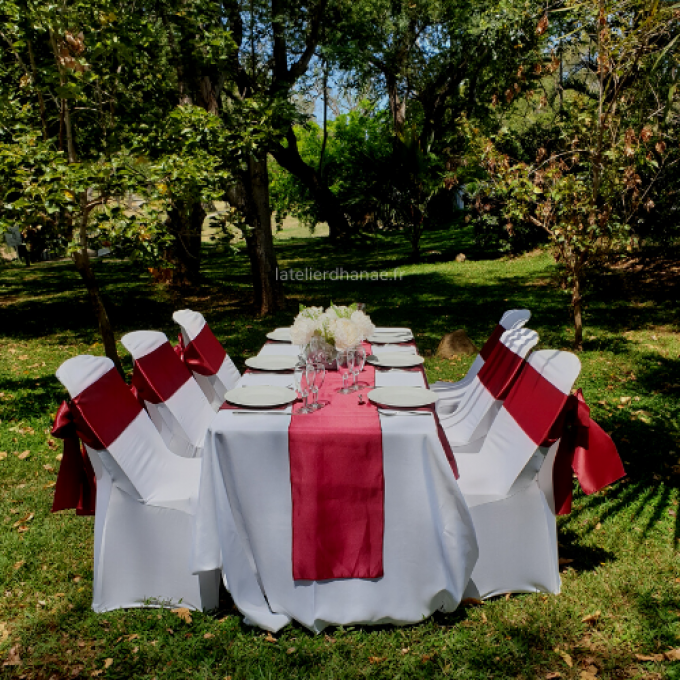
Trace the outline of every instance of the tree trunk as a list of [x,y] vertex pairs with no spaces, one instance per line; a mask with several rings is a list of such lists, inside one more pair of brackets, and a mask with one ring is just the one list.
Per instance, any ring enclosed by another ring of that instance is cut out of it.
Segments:
[[577,351],[581,351],[583,347],[583,331],[582,308],[582,297],[581,293],[582,289],[582,282],[580,274],[574,275],[573,283],[572,302],[574,324],[574,329],[575,333],[574,340],[574,349]]
[[276,145],[271,152],[276,161],[285,169],[298,178],[311,193],[319,209],[319,217],[329,225],[329,236],[331,240],[336,241],[348,238],[351,230],[350,223],[342,205],[335,194],[330,190],[317,171],[306,163],[301,157],[298,150],[297,142],[293,131],[291,127],[287,134],[288,146]]
[[98,282],[92,269],[87,250],[87,225],[89,210],[84,210],[79,231],[81,250],[74,254],[75,265],[86,286],[92,307],[96,317],[106,356],[113,361],[115,367],[124,380],[125,376],[117,350],[114,332],[101,296]]
[[286,306],[282,285],[278,277],[278,266],[273,241],[269,195],[269,181],[266,156],[258,158],[252,155],[248,160],[247,178],[250,190],[246,193],[251,197],[251,204],[245,212],[246,221],[249,228],[246,234],[246,242],[252,270],[255,307],[258,315],[263,316],[273,313]]
[[166,254],[166,258],[173,264],[172,281],[173,285],[184,287],[196,285],[200,282],[201,240],[202,228],[206,213],[199,200],[190,204],[180,203],[174,206],[168,214],[168,222],[169,230],[173,237],[173,246]]

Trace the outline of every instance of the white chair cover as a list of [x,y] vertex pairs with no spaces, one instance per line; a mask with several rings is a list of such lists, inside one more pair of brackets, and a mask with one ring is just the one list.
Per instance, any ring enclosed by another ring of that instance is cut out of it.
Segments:
[[[164,333],[153,331],[135,331],[122,337],[121,342],[139,365],[137,369],[144,365],[144,374],[162,400],[158,404],[144,399],[144,405],[167,447],[179,456],[188,457],[198,457],[202,456],[205,433],[214,416],[214,410],[190,372],[170,347],[168,340]],[[167,392],[168,374],[173,375],[173,387]],[[152,355],[162,352],[160,361]]]
[[[455,453],[459,451],[478,451],[502,404],[502,397],[490,391],[491,385],[486,383],[485,369],[474,377],[456,409],[452,410],[449,402],[437,403],[437,410],[443,428]],[[504,332],[499,342],[522,361],[538,341],[538,334],[532,330],[521,328]],[[504,383],[517,369],[519,363],[516,359],[509,364],[506,351],[499,362],[495,362],[490,354],[488,367],[504,373],[502,379]],[[464,446],[473,443],[472,447]]]
[[[95,525],[93,609],[98,612],[130,607],[179,605],[199,610],[216,608],[218,602],[219,573],[215,571],[194,576],[190,569],[193,517],[196,508],[201,460],[177,457],[167,449],[145,411],[141,410],[113,441],[103,451],[86,447],[97,478]],[[114,367],[109,358],[84,355],[72,358],[62,364],[56,374],[73,399],[93,386]],[[111,419],[116,419],[118,399],[109,410]],[[125,394],[134,401],[134,396],[125,387]]]
[[[227,353],[224,351],[224,356],[217,370],[199,372],[192,370],[194,377],[216,412],[224,402],[224,396],[226,392],[234,388],[240,377],[240,373]],[[206,332],[212,334],[204,318],[200,313],[187,309],[173,312],[173,320],[180,326],[184,345],[188,350],[190,344],[201,338]]]
[[[560,592],[554,501],[552,491],[552,468],[559,441],[547,448],[533,441],[503,405],[494,421],[478,453],[464,453],[454,450],[460,474],[459,484],[471,512],[479,544],[480,553],[465,596],[485,598],[508,592]],[[526,363],[566,396],[580,373],[580,363],[575,355],[565,352],[542,350],[531,354]]]
[[[438,381],[431,385],[431,389],[437,391],[441,400],[445,400],[460,401],[468,387],[483,365],[485,360],[483,354],[486,356],[487,344],[491,343],[495,344],[496,332],[495,330],[485,345],[475,359],[469,369],[464,378],[456,382]],[[499,327],[505,330],[513,330],[522,328],[531,318],[531,311],[522,309],[520,310],[509,310],[504,313],[499,323]],[[488,351],[493,349],[489,346]],[[455,410],[455,403],[452,409]]]

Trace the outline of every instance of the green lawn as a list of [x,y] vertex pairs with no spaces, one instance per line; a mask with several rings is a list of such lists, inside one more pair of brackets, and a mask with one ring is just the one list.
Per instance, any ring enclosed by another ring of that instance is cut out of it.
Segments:
[[[79,353],[102,353],[85,293],[71,264],[58,261],[25,268],[16,264],[0,266],[0,575],[0,667],[5,676],[16,678],[312,678],[534,678],[680,678],[680,655],[668,651],[680,648],[680,522],[677,517],[680,479],[680,352],[677,281],[671,278],[663,287],[621,268],[595,279],[586,311],[586,338],[579,381],[596,420],[614,437],[630,476],[591,498],[576,494],[573,514],[559,520],[563,589],[561,596],[521,595],[500,598],[406,627],[341,627],[317,636],[294,624],[275,637],[246,626],[226,594],[217,613],[195,614],[189,624],[170,611],[137,610],[96,615],[90,611],[92,576],[92,519],[49,513],[61,444],[49,436],[50,421],[65,393],[53,374],[62,361]],[[527,307],[534,313],[529,325],[540,334],[539,348],[569,348],[571,333],[566,294],[555,285],[556,267],[548,253],[538,251],[516,259],[486,259],[464,229],[425,234],[422,265],[407,264],[407,244],[375,238],[344,252],[333,252],[325,238],[306,238],[301,228],[276,237],[281,269],[399,270],[395,281],[301,281],[288,284],[289,310],[267,320],[252,318],[247,257],[205,250],[205,285],[185,298],[152,284],[145,269],[113,259],[96,263],[117,334],[150,327],[176,337],[171,311],[186,306],[202,311],[239,366],[265,341],[264,332],[291,322],[299,304],[365,302],[376,324],[413,327],[431,379],[459,379],[471,360],[438,360],[433,355],[443,333],[462,327],[479,346],[507,308]],[[451,261],[462,250],[469,258],[464,264]],[[131,370],[131,360],[119,345],[126,369]]]

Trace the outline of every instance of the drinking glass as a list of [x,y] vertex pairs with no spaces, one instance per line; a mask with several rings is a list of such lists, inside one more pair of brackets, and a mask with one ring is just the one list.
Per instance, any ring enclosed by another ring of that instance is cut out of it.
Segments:
[[300,362],[295,366],[293,375],[295,388],[300,397],[304,399],[304,405],[295,410],[295,414],[300,414],[311,413],[313,409],[308,404],[309,388],[306,375],[307,365],[306,363]]
[[348,387],[348,391],[351,392],[355,391],[355,384],[354,386],[355,378],[354,374],[356,362],[356,348],[352,348],[347,351],[348,353],[347,363],[349,375],[350,377],[351,375],[350,384]]
[[316,389],[315,385],[317,377],[317,373],[315,365],[313,362],[308,360],[305,369],[305,378],[309,394],[312,394],[312,402],[309,406],[310,412],[316,410],[314,403],[316,395]]
[[349,365],[349,354],[348,350],[339,350],[337,356],[337,364],[338,370],[342,376],[343,384],[342,388],[337,391],[342,394],[349,394],[352,390],[347,385],[347,380],[350,368]]
[[324,383],[326,374],[325,364],[321,361],[314,365],[316,370],[315,379],[315,384],[313,390],[314,397],[312,405],[311,404],[312,409],[317,410],[323,408],[324,404],[319,403],[318,398],[319,392]]
[[359,374],[363,371],[366,359],[366,350],[361,346],[357,346],[354,350],[353,388],[355,390],[359,390],[363,387],[358,381]]

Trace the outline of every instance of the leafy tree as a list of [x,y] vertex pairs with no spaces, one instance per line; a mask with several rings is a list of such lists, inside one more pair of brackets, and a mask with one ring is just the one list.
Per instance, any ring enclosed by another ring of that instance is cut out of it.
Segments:
[[[178,111],[164,105],[169,98],[157,96],[158,80],[144,73],[151,66],[162,66],[155,49],[158,45],[157,21],[140,21],[128,7],[97,0],[76,2],[60,7],[37,0],[23,4],[4,3],[0,36],[8,48],[0,65],[0,175],[3,192],[0,228],[26,221],[67,244],[87,289],[98,323],[107,355],[120,367],[113,333],[88,253],[91,239],[105,235],[107,242],[122,242],[140,257],[157,261],[164,256],[177,236],[166,230],[162,215],[171,215],[190,199],[194,204],[202,197],[212,197],[211,189],[228,174],[219,158],[177,142],[177,138],[199,138],[212,128],[190,108]],[[131,215],[124,207],[130,195],[145,199],[144,208]]]
[[[567,2],[563,9],[571,11],[572,40],[589,45],[571,77],[571,87],[564,92],[554,134],[531,162],[519,161],[506,152],[508,131],[504,128],[493,139],[484,136],[472,124],[464,122],[470,146],[467,168],[481,167],[485,174],[477,178],[466,170],[456,172],[473,186],[482,220],[489,211],[489,200],[499,201],[509,237],[535,228],[546,234],[564,271],[572,296],[576,349],[583,347],[583,293],[588,269],[605,255],[634,243],[639,225],[652,210],[663,179],[677,165],[678,127],[678,98],[675,87],[675,65],[671,52],[678,38],[678,12],[668,3],[633,0],[600,0],[595,6]],[[658,86],[665,81],[665,91]]]

